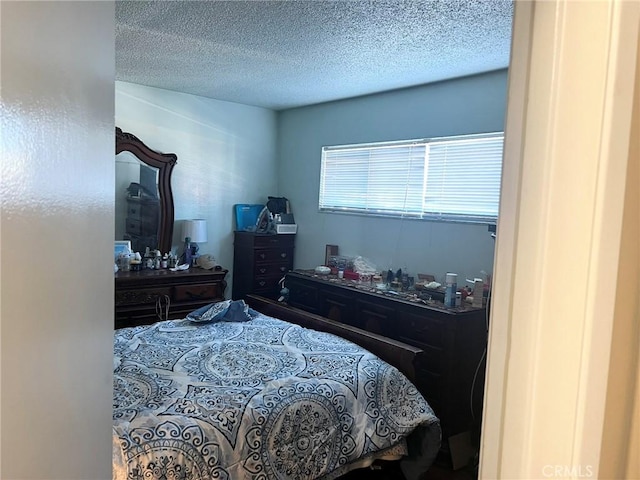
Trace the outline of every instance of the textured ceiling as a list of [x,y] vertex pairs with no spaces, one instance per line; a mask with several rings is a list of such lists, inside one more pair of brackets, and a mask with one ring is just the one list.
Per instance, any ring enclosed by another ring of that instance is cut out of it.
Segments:
[[129,82],[278,110],[402,88],[504,68],[508,67],[513,7],[512,0],[491,0],[325,1],[116,1],[116,79]]

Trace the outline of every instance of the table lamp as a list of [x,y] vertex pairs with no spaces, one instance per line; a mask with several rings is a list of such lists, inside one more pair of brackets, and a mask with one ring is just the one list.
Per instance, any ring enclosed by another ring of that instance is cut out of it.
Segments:
[[185,244],[185,248],[183,256],[184,260],[184,263],[191,265],[193,260],[197,255],[199,248],[197,243],[207,243],[207,222],[203,219],[194,219],[192,220],[184,220],[182,226],[182,238],[184,238]]

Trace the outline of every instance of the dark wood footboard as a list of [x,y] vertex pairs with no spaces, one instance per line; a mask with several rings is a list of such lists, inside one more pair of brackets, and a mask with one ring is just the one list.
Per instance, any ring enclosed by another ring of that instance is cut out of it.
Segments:
[[251,294],[245,297],[245,301],[254,309],[266,315],[293,323],[308,328],[337,335],[353,342],[373,353],[388,363],[394,366],[415,383],[416,379],[416,370],[423,353],[423,349],[351,326],[343,324],[297,308],[282,304],[266,298]]

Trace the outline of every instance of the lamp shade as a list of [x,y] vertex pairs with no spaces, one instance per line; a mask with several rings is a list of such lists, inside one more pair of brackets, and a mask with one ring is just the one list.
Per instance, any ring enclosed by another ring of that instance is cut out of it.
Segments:
[[202,243],[207,242],[207,224],[206,220],[202,219],[194,219],[192,220],[187,220],[183,221],[182,230],[182,238],[190,237],[191,242],[198,243]]

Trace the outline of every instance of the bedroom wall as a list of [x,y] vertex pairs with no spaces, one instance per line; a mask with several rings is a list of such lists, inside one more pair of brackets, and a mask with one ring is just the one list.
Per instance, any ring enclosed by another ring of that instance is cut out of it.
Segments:
[[[112,92],[113,86],[113,2],[0,2],[2,75],[2,177],[1,233],[0,356],[1,399],[0,418],[0,478],[41,479],[110,479],[112,316],[107,327],[102,319],[112,314],[113,278],[110,270],[102,271],[100,262],[82,262],[78,259],[108,258],[112,247],[113,117]],[[504,452],[498,431],[505,416],[501,403],[494,415],[485,418],[483,444],[488,453],[482,456],[482,464],[507,462],[516,467],[533,449],[545,446],[545,462],[555,458],[549,430],[556,436],[573,417],[547,405],[574,402],[583,390],[560,388],[550,390],[536,389],[536,396],[542,399],[548,430],[536,430]],[[538,362],[523,360],[523,375],[512,374],[531,382],[530,372],[561,376],[556,356],[546,356]],[[563,320],[564,334],[558,337],[535,322],[533,328],[544,334],[542,340],[560,345],[566,337],[580,337],[582,330]],[[529,402],[516,403],[489,382],[493,392],[514,408],[515,427],[531,414]],[[638,478],[637,456],[632,455],[638,444],[636,431],[635,443],[624,450],[629,456],[628,478]],[[585,354],[583,378],[590,378],[593,371],[601,372],[599,363],[589,363],[590,349],[579,349]],[[29,133],[20,135],[6,124],[12,119],[23,121]],[[42,177],[32,165],[55,165],[58,173]],[[512,277],[526,278],[528,269],[516,263],[509,268]],[[81,343],[85,345],[83,361],[79,363],[69,347]],[[24,252],[48,252],[55,245],[57,255],[16,255],[15,244]],[[595,250],[595,261],[609,261],[611,251]],[[561,460],[564,467],[575,467],[576,456],[568,453]],[[637,251],[637,242],[620,250],[621,259]],[[512,470],[504,469],[484,478],[507,478]],[[553,258],[543,258],[542,267],[555,272]],[[507,286],[501,304],[512,304],[513,295]],[[575,64],[575,57],[559,64],[568,73]],[[588,86],[601,81],[589,74],[582,78]],[[528,324],[529,318],[512,316],[514,324]],[[569,104],[561,113],[568,118],[576,118]],[[517,203],[519,188],[513,188],[508,198]],[[571,38],[586,30],[573,24]],[[611,350],[628,341],[614,337]],[[29,316],[25,322],[23,303],[28,300]],[[82,184],[73,181],[70,171],[83,178]],[[491,378],[506,376],[501,369],[496,369]],[[557,1],[548,7],[564,14]],[[492,336],[495,341],[499,334],[509,337],[509,328]],[[553,172],[550,180],[560,182],[563,177]],[[633,398],[633,392],[620,391],[620,396]],[[520,48],[514,54],[525,57],[528,51]],[[535,89],[545,80],[531,79]],[[636,8],[629,1],[617,8]],[[614,114],[609,123],[626,119]],[[79,204],[77,197],[88,198],[93,201]],[[625,17],[637,23],[638,13]],[[540,37],[547,41],[545,29],[539,29]],[[577,307],[570,318],[583,315]],[[566,344],[557,350],[566,357]],[[548,64],[559,65],[552,54]],[[519,2],[515,10],[522,9],[526,2]],[[516,26],[517,38],[524,29]],[[530,82],[527,73],[520,81]],[[58,388],[47,387],[55,380]],[[550,24],[557,19],[549,14]],[[19,144],[14,153],[8,149]],[[563,250],[560,258],[569,258]]]
[[112,379],[113,345],[113,269],[109,260],[113,251],[113,162],[114,2],[97,2],[0,2],[1,89],[0,146],[1,150],[0,277],[0,379],[1,400],[0,417],[0,479],[102,480],[111,478]]
[[200,252],[214,255],[218,263],[228,269],[226,297],[230,298],[232,281],[234,216],[233,205],[239,203],[266,203],[267,196],[277,194],[276,125],[276,113],[270,110],[118,81],[115,87],[115,118],[117,126],[137,136],[151,148],[168,153],[176,153],[178,160],[171,179],[175,206],[174,248],[181,254],[183,241],[180,237],[180,219],[207,218],[208,242],[200,244]]
[[338,244],[342,255],[363,255],[382,269],[408,268],[413,273],[431,273],[442,281],[446,271],[457,272],[462,279],[478,277],[481,271],[492,272],[495,242],[490,236],[485,225],[479,225],[379,218],[317,212],[321,154],[321,146],[489,132],[503,130],[506,102],[507,70],[414,88],[283,111],[278,116],[279,195],[289,198],[298,227],[294,268],[311,268],[324,263],[325,244]]

